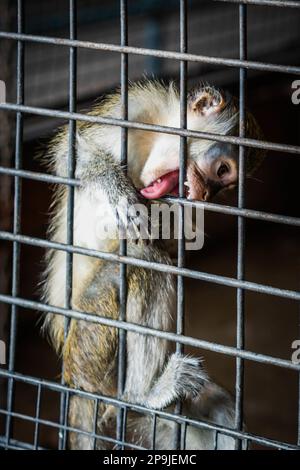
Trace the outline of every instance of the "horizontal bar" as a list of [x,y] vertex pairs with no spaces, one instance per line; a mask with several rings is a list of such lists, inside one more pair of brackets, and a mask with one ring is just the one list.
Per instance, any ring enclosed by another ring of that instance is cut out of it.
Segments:
[[[117,439],[111,438],[107,436],[100,435],[91,431],[86,431],[82,429],[76,428],[58,423],[48,420],[40,418],[36,418],[31,416],[16,412],[9,412],[6,410],[0,408],[0,414],[7,415],[16,418],[25,420],[31,422],[36,423],[66,431],[70,432],[74,432],[78,434],[82,434],[89,437],[113,444],[124,445],[133,449],[138,450],[145,450],[145,448],[134,444],[121,441]],[[60,393],[65,393],[64,391]]]
[[[26,450],[31,450],[26,448],[25,448],[20,445],[20,446],[15,445],[11,444],[5,444],[3,440],[1,441],[0,442],[0,448],[5,448],[5,450],[19,450],[17,451]],[[30,449],[33,450],[33,449],[34,448]]]
[[131,410],[149,415],[156,415],[164,419],[184,424],[185,423],[197,427],[214,431],[236,438],[243,438],[264,445],[270,446],[270,447],[294,450],[299,450],[299,446],[287,443],[280,442],[243,431],[239,431],[223,426],[203,421],[197,420],[180,415],[175,415],[168,411],[156,410],[152,410],[145,406],[132,403],[119,399],[107,396],[97,394],[78,389],[73,389],[65,385],[47,380],[43,379],[39,379],[31,376],[21,374],[15,372],[11,373],[4,369],[0,368],[0,376],[8,378],[12,378],[31,385],[38,385],[40,384],[48,389],[61,393],[62,392],[68,392],[74,395],[93,400],[99,400],[104,403],[109,404],[115,407],[125,407]]
[[299,0],[214,0],[214,1],[226,3],[244,4],[253,5],[266,6],[277,7],[296,8],[300,8],[300,4]]
[[195,62],[232,67],[242,67],[253,70],[294,74],[300,74],[300,67],[287,65],[272,64],[256,61],[243,60],[217,57],[170,51],[129,46],[123,46],[105,43],[99,43],[88,41],[73,40],[62,38],[25,34],[20,34],[12,32],[0,32],[0,39],[10,39],[28,42],[42,43],[52,45],[72,47],[121,53],[131,54],[183,61]]
[[293,217],[277,214],[267,213],[262,211],[258,211],[254,210],[241,208],[208,202],[202,201],[192,201],[190,200],[172,197],[164,197],[161,201],[165,201],[169,203],[176,203],[184,205],[202,208],[206,210],[218,213],[229,215],[241,216],[247,218],[268,222],[279,223],[285,224],[293,226],[300,226],[300,218]]
[[[236,207],[202,201],[194,201],[185,199],[170,197],[165,197],[159,200],[162,202],[174,203],[206,209],[206,210],[227,215],[235,215],[247,218],[269,222],[285,224],[293,226],[300,226],[300,218],[293,217],[277,214],[268,213],[249,209],[240,209]],[[0,174],[22,177],[27,179],[45,182],[51,184],[64,184],[80,187],[80,180],[43,173],[0,166]]]
[[282,144],[240,137],[216,134],[190,130],[166,126],[157,125],[125,120],[116,118],[109,118],[101,116],[96,116],[88,114],[76,113],[69,112],[23,105],[19,105],[10,103],[1,103],[0,110],[14,111],[16,112],[20,111],[24,113],[50,117],[54,117],[69,120],[81,121],[114,126],[118,126],[124,128],[144,130],[148,131],[193,138],[198,138],[213,141],[229,143],[236,145],[243,145],[247,147],[283,152],[294,154],[300,154],[300,146],[296,146],[287,144]]
[[287,298],[294,300],[300,300],[300,292],[291,290],[278,288],[249,281],[240,281],[234,278],[198,271],[186,268],[179,268],[175,266],[166,264],[148,261],[128,256],[121,256],[117,254],[104,252],[80,247],[24,235],[19,235],[4,231],[0,231],[0,239],[22,243],[33,246],[61,250],[70,253],[74,253],[93,257],[112,262],[122,263],[130,265],[183,276],[194,279],[210,282],[229,287],[238,288],[240,287],[250,291]]
[[8,295],[0,294],[0,302],[12,305],[17,305],[21,307],[44,312],[53,313],[67,317],[99,324],[129,331],[140,334],[153,336],[173,342],[177,342],[182,344],[223,354],[233,357],[240,357],[244,359],[294,370],[300,371],[300,365],[288,360],[236,348],[229,346],[183,335],[164,331],[124,321],[116,320],[98,315],[91,314],[81,311],[68,309],[47,304],[18,297],[13,297]]
[[0,174],[12,176],[16,176],[28,179],[33,180],[44,182],[51,184],[65,184],[69,186],[80,186],[80,181],[76,179],[58,176],[45,173],[38,172],[26,170],[21,170],[19,169],[0,166]]
[[32,444],[20,441],[11,438],[9,439],[9,443],[8,445],[5,437],[0,436],[0,447],[2,447],[14,450],[48,450],[45,448],[40,446],[36,447]]

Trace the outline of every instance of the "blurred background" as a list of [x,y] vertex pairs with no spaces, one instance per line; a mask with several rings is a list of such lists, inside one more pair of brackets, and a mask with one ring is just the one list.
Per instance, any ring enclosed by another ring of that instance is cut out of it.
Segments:
[[[291,443],[297,443],[297,421],[299,400],[298,373],[245,360],[245,420],[248,432]],[[246,280],[294,290],[299,289],[299,236],[295,227],[251,220],[246,220]],[[285,74],[248,71],[247,104],[261,125],[267,141],[300,145],[300,107],[291,103],[292,83],[298,77]],[[246,349],[287,359],[291,358],[293,341],[300,338],[299,325],[299,305],[291,300],[247,292],[245,310],[246,334]],[[300,65],[300,9],[248,6],[248,60],[281,64]],[[234,346],[236,339],[236,293],[234,289],[186,279],[186,335]],[[246,201],[247,208],[299,217],[299,155],[269,152],[262,166],[252,179],[247,180]],[[65,110],[68,105],[68,48],[25,42],[25,105]],[[196,0],[189,2],[189,52],[219,57],[239,58],[239,26],[238,5]],[[129,45],[172,51],[179,51],[179,2],[175,0],[129,0]],[[237,221],[235,217],[207,212],[205,216],[206,239],[203,249],[188,261],[188,267],[212,273],[235,277],[237,257]],[[40,333],[41,313],[20,308],[18,316],[16,372],[59,381],[61,363],[44,337]],[[120,85],[120,54],[78,48],[78,111],[86,111],[102,94]],[[120,44],[119,2],[114,0],[78,0],[78,40]],[[68,0],[25,0],[25,33],[68,38]],[[45,239],[52,191],[48,184],[24,179],[22,185],[22,233]],[[45,171],[36,156],[62,122],[54,118],[24,115],[23,169]],[[39,282],[43,265],[44,249],[22,245],[21,251],[20,276],[20,296],[28,299],[39,300]],[[179,62],[129,54],[129,79],[135,80],[145,76],[179,81]],[[189,87],[202,80],[230,90],[236,96],[239,92],[239,70],[191,62],[188,67]],[[235,378],[235,359],[203,350],[188,350],[194,354],[203,356],[209,375],[234,394]],[[15,102],[16,76],[16,42],[0,39],[0,80],[6,81],[8,102]],[[14,167],[15,114],[0,111],[0,166]],[[13,178],[0,174],[0,230],[11,230],[13,209]],[[35,417],[36,388],[17,382],[14,411]],[[11,293],[11,244],[0,241],[0,293]],[[57,422],[59,414],[59,395],[46,389],[42,394],[40,418]],[[16,31],[16,1],[0,0],[0,30]],[[13,422],[13,437],[29,444],[33,442],[34,424],[16,417]],[[39,431],[39,446],[57,448],[58,430],[50,426],[41,425]],[[0,339],[7,339],[10,308],[0,303]],[[236,193],[231,193],[215,202],[233,205],[237,203]],[[2,381],[1,406],[5,408],[5,385]]]

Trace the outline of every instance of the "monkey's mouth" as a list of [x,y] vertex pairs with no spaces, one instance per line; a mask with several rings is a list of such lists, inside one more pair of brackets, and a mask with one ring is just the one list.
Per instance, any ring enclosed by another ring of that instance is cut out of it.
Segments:
[[140,190],[141,194],[148,199],[157,199],[162,197],[168,194],[168,195],[179,196],[179,171],[180,170],[176,169],[161,176],[152,182],[146,187]]
[[[171,195],[179,198],[179,169],[176,169],[161,176],[139,191],[146,199],[158,199],[166,195]],[[206,184],[203,176],[197,167],[193,163],[187,166],[187,180],[184,184],[185,186],[185,190],[184,194],[187,199],[199,200],[206,199],[205,194],[205,188]]]

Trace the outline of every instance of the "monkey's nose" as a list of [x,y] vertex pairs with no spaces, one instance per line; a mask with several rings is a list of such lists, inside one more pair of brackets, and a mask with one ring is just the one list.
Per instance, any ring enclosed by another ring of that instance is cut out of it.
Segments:
[[199,188],[198,195],[198,199],[204,201],[208,201],[212,200],[215,195],[219,192],[222,187],[220,183],[209,179],[208,180],[202,183]]

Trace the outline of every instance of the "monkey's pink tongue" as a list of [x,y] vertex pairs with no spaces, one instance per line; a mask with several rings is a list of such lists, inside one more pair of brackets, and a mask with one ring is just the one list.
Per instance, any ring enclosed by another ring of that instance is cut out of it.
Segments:
[[168,194],[178,195],[179,170],[175,170],[162,176],[153,182],[148,186],[140,190],[141,194],[148,199],[156,199]]

